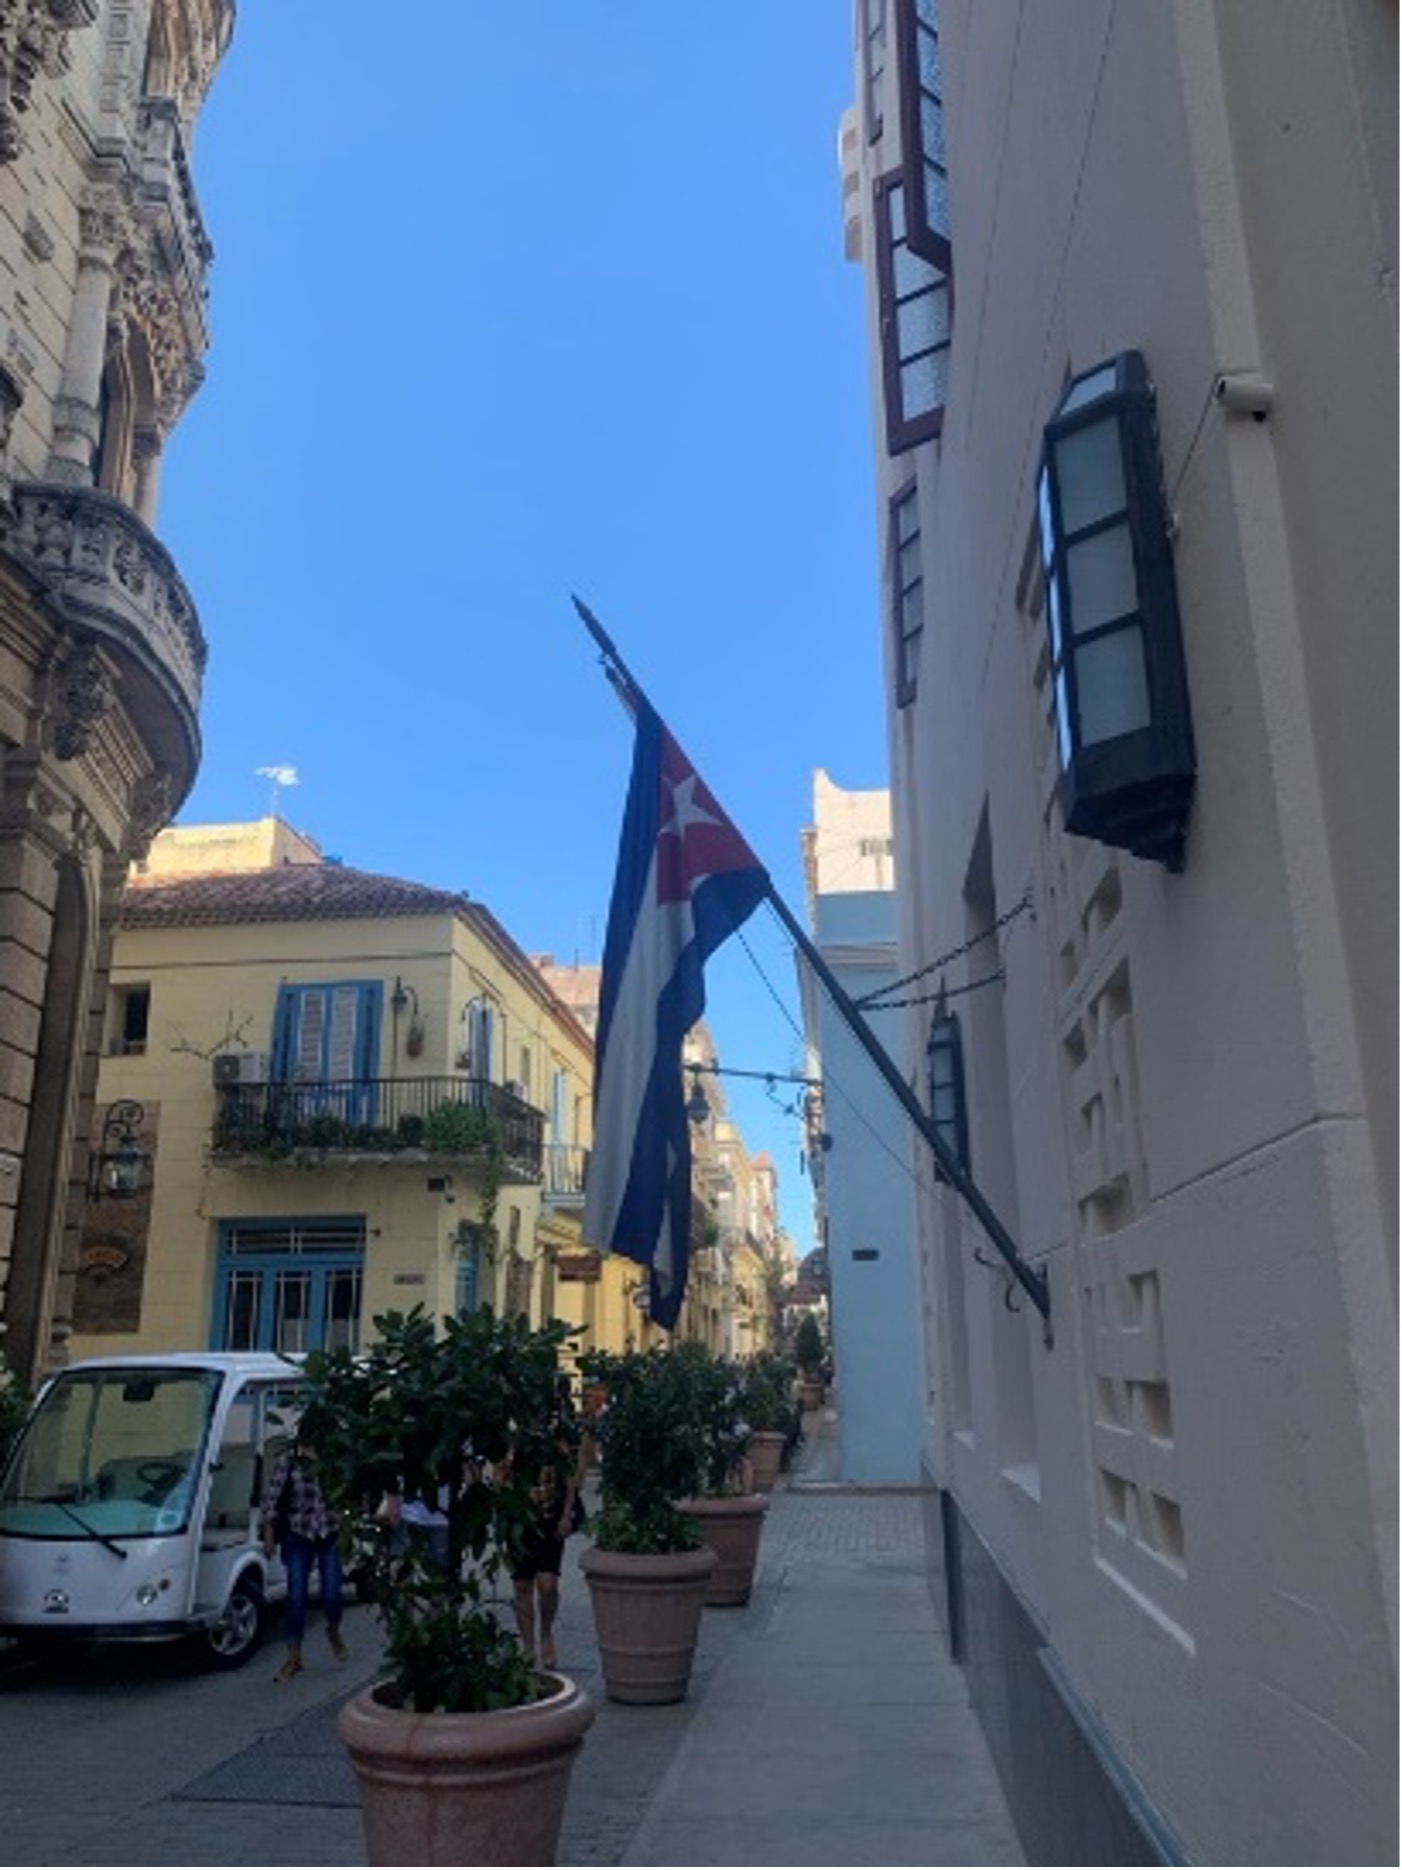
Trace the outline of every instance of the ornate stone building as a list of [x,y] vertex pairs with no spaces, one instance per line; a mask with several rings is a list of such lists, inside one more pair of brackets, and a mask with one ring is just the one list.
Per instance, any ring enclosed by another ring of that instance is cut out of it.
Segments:
[[209,246],[187,159],[192,125],[232,31],[233,0],[0,0],[0,1307],[7,1358],[27,1378],[64,1358],[110,942],[126,870],[190,790],[200,757],[197,715],[206,648],[191,596],[153,528],[163,445],[203,376]]

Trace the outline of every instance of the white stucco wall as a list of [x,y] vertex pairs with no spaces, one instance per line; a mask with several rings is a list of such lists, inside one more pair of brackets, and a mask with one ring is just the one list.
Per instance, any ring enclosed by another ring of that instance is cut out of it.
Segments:
[[[1216,1862],[1386,1861],[1396,1851],[1396,777],[1396,16],[1358,0],[1004,7],[940,4],[957,299],[943,439],[878,464],[878,506],[917,472],[927,592],[918,697],[890,714],[902,970],[954,947],[1027,897],[1031,910],[995,937],[1002,990],[970,999],[969,1089],[975,1176],[1052,1281],[1054,1345],[1003,1306],[1002,1281],[972,1258],[980,1237],[944,1191],[920,1201],[920,1243],[930,1409],[928,1452],[1128,1765],[1197,1859]],[[1041,433],[1068,376],[1130,347],[1145,354],[1155,384],[1198,756],[1198,784],[1182,875],[1064,834],[1058,815],[1032,523]],[[1259,368],[1276,386],[1267,422],[1226,415],[1211,396],[1219,372]],[[900,154],[889,136],[865,151],[864,195]],[[916,1070],[924,1026],[913,1014],[901,1044]]]
[[[831,1143],[824,1161],[833,1344],[837,1383],[842,1479],[848,1483],[913,1485],[918,1479],[922,1436],[920,1346],[909,1123],[850,1031],[825,999],[820,1024],[825,1124]],[[894,979],[894,897],[888,890],[828,894],[818,898],[817,940],[842,987],[855,999],[879,991]],[[899,1014],[871,1013],[869,1025],[888,1051],[899,1039]]]

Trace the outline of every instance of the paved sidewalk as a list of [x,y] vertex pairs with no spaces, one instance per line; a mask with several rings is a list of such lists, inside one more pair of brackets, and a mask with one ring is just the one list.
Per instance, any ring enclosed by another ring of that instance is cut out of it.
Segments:
[[[592,1694],[598,1713],[572,1778],[559,1862],[577,1865],[1015,1864],[1023,1862],[960,1673],[943,1656],[922,1571],[920,1502],[914,1493],[854,1492],[837,1487],[832,1414],[812,1418],[793,1473],[771,1497],[758,1584],[748,1607],[705,1612],[688,1700],[671,1708],[629,1708],[605,1699],[587,1591],[576,1565],[585,1540],[571,1542],[558,1635],[561,1666]],[[348,1617],[355,1660],[338,1671],[311,1637],[312,1668],[287,1688],[273,1688],[274,1643],[234,1677],[193,1676],[175,1660],[116,1654],[52,1672],[1,1671],[0,1864],[360,1865],[365,1860],[355,1785],[334,1727],[345,1696],[373,1672],[378,1643],[369,1610]]]
[[834,1417],[808,1417],[806,1439],[788,1486],[774,1498],[764,1541],[764,1579],[754,1599],[742,1617],[738,1638],[720,1663],[622,1861],[631,1865],[1004,1865],[1024,1862],[962,1675],[943,1653],[923,1571],[918,1496],[838,1489]]

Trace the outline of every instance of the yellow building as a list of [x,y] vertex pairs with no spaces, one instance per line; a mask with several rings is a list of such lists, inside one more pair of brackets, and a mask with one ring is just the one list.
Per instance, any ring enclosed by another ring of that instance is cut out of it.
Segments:
[[76,1271],[75,1354],[208,1347],[296,1350],[361,1341],[378,1312],[422,1303],[437,1316],[485,1300],[539,1320],[555,1314],[587,1327],[584,1344],[621,1345],[621,1297],[611,1307],[598,1257],[581,1251],[578,1228],[591,1109],[592,1039],[486,907],[458,894],[343,867],[276,819],[255,825],[184,828],[162,834],[129,889],[111,972],[95,1128],[93,1184]]

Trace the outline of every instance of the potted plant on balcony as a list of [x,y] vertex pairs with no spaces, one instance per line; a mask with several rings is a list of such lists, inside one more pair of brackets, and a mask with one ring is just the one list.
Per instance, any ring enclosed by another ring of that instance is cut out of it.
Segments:
[[717,1564],[706,1590],[704,1604],[715,1607],[744,1605],[751,1595],[768,1499],[753,1487],[748,1452],[751,1439],[747,1374],[738,1364],[714,1357],[698,1345],[683,1345],[673,1354],[691,1364],[696,1417],[701,1439],[701,1486],[696,1494],[679,1502],[683,1514],[699,1523],[704,1543],[716,1553]]
[[[556,1411],[557,1357],[567,1326],[532,1330],[523,1318],[497,1318],[488,1306],[436,1328],[422,1308],[376,1318],[377,1340],[362,1352],[313,1353],[307,1360],[302,1439],[316,1448],[323,1489],[340,1507],[385,1631],[388,1676],[347,1703],[338,1724],[359,1781],[368,1853],[372,1864],[552,1864],[571,1768],[594,1713],[586,1696],[568,1677],[538,1670],[492,1609],[498,1569],[539,1513],[533,1491],[560,1457]],[[439,1519],[439,1539],[392,1536],[372,1511],[386,1497],[422,1501]]]
[[791,1360],[773,1352],[756,1354],[745,1371],[744,1409],[751,1431],[748,1453],[752,1484],[760,1493],[768,1493],[776,1482],[792,1438],[799,1414],[794,1401],[795,1366]]
[[795,1357],[802,1373],[800,1384],[800,1404],[805,1409],[818,1409],[823,1403],[823,1386],[821,1374],[825,1348],[821,1327],[815,1313],[806,1312],[800,1322],[795,1337]]
[[607,1398],[594,1423],[600,1452],[602,1508],[590,1523],[595,1540],[579,1560],[590,1589],[606,1687],[610,1699],[636,1704],[659,1704],[683,1700],[687,1690],[706,1588],[717,1562],[714,1552],[704,1545],[697,1522],[682,1512],[677,1502],[700,1491],[705,1452],[698,1419],[695,1367],[671,1349],[644,1352],[592,1353],[581,1362],[585,1380],[603,1385]]

